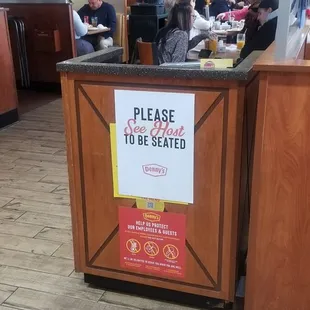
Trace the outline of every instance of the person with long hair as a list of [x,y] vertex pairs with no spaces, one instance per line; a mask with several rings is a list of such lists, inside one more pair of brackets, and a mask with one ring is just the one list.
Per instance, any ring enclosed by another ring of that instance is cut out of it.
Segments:
[[187,52],[194,47],[201,41],[208,38],[213,38],[213,34],[208,31],[203,32],[190,40],[189,37],[190,30],[192,29],[195,17],[194,11],[192,5],[188,2],[179,2],[173,6],[170,12],[166,26],[159,31],[156,36],[155,41],[158,51],[158,59],[160,64],[165,63],[182,62],[186,62]]
[[191,4],[194,9],[194,12],[195,16],[193,26],[190,32],[190,39],[199,34],[200,34],[200,31],[207,31],[211,29],[211,22],[206,20],[196,9],[197,0],[164,0],[164,5],[167,12],[170,12],[174,5],[181,2],[184,3]]

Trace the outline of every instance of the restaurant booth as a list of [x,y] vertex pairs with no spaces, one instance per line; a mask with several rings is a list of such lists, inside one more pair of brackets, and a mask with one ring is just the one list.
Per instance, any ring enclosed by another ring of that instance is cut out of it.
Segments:
[[[85,282],[99,284],[106,288],[180,302],[200,301],[199,306],[209,307],[209,298],[225,301],[223,307],[230,307],[235,298],[236,284],[240,274],[238,266],[249,234],[245,300],[245,310],[279,309],[298,310],[308,309],[309,299],[309,224],[308,174],[309,168],[309,145],[307,137],[309,130],[309,65],[308,26],[303,26],[286,45],[289,52],[284,59],[275,60],[276,43],[264,52],[254,52],[235,68],[204,70],[194,66],[149,66],[109,64],[103,62],[122,54],[122,48],[114,48],[59,63],[57,68],[61,76],[68,157],[75,265],[76,271],[85,273]],[[156,126],[168,121],[175,126],[170,133],[171,143],[159,142]]]

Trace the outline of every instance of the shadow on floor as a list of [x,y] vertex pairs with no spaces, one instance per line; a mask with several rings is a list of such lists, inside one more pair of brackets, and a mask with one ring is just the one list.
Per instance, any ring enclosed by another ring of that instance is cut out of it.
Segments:
[[61,94],[58,92],[43,92],[31,90],[18,90],[18,110],[20,115],[24,114],[37,108],[47,104],[57,99],[61,98]]

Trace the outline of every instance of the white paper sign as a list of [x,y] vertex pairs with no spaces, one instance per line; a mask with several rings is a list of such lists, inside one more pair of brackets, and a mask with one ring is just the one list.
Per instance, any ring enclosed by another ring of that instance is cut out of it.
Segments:
[[140,91],[115,90],[115,104],[117,153],[119,194],[126,195],[189,203],[193,203],[193,179],[194,157],[194,104],[195,98],[194,94]]

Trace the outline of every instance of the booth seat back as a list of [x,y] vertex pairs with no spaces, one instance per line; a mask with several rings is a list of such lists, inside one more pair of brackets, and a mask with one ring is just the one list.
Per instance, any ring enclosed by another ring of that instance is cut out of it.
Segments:
[[127,62],[128,60],[128,48],[127,29],[127,20],[125,15],[120,13],[117,13],[116,15],[117,19],[116,30],[114,34],[114,45],[118,46],[123,48],[123,62]]

